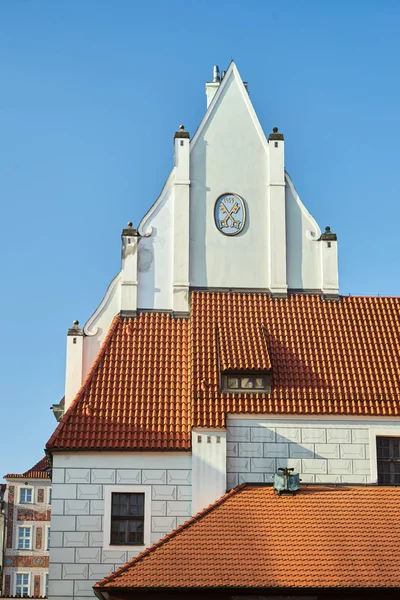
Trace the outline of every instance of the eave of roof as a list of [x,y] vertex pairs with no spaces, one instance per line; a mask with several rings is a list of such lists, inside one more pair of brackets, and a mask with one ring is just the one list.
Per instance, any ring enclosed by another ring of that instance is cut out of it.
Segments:
[[304,486],[296,496],[277,496],[271,487],[243,485],[233,490],[96,585],[93,590],[116,593],[131,589],[199,589],[203,588],[248,589],[276,588],[317,589],[339,588],[354,589],[383,589],[400,587],[400,488],[389,488],[373,486]]

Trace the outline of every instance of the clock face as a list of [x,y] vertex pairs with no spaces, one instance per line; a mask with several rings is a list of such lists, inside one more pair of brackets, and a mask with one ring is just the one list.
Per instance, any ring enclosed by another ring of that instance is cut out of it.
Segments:
[[239,195],[227,193],[218,198],[215,204],[214,216],[216,226],[223,234],[233,236],[241,232],[245,224],[245,207],[243,199]]

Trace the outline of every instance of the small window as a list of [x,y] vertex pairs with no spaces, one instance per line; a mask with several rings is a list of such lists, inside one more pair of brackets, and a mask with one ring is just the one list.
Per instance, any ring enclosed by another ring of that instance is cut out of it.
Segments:
[[377,456],[378,478],[378,485],[400,485],[400,437],[393,438],[387,437],[377,437]]
[[17,573],[16,576],[16,596],[21,597],[25,597],[29,596],[29,574],[27,573]]
[[21,488],[20,491],[20,503],[32,503],[32,488]]
[[144,493],[112,493],[111,514],[111,545],[140,545],[144,544]]
[[45,576],[45,597],[49,598],[48,597],[48,593],[49,581],[49,576],[48,572]]
[[47,533],[46,546],[46,550],[49,550],[50,548],[50,536],[51,532],[50,527],[47,527]]
[[18,527],[18,536],[17,545],[18,549],[26,550],[27,549],[31,549],[31,535],[32,531],[31,527]]
[[49,488],[48,491],[48,504],[51,504],[52,502],[52,488]]
[[223,375],[222,380],[223,391],[228,392],[248,392],[252,393],[259,392],[270,393],[270,376],[266,374],[235,374]]

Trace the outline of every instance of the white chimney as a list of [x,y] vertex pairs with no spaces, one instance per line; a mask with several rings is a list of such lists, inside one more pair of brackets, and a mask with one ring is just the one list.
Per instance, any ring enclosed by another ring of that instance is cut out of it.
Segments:
[[213,82],[207,82],[206,85],[207,107],[208,108],[218,89],[221,83],[221,75],[218,66],[214,66],[213,71]]

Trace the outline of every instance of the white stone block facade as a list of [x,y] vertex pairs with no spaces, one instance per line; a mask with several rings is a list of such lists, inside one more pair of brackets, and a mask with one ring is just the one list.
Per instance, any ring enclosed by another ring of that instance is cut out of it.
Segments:
[[[145,522],[148,516],[149,530],[144,532],[149,546],[190,518],[192,513],[191,458],[190,453],[93,453],[53,454],[53,503],[52,507],[49,598],[61,599],[75,597],[93,597],[92,585],[142,551],[144,547],[109,547],[110,520],[105,505],[105,498],[112,491],[146,492]],[[147,506],[151,515],[146,515]]]
[[254,418],[233,416],[228,420],[227,435],[227,488],[230,489],[243,482],[264,483],[271,483],[273,474],[281,467],[295,468],[304,483],[335,483],[358,484],[377,483],[376,444],[376,436],[400,436],[400,421],[396,419],[390,420],[368,419],[290,418],[284,419],[275,417]]

